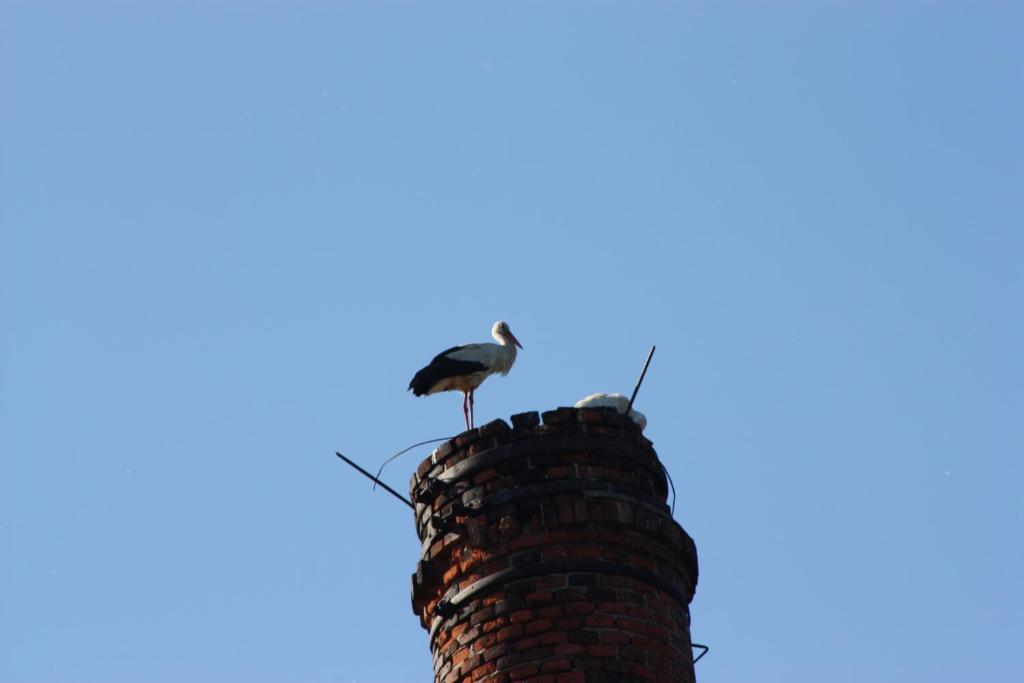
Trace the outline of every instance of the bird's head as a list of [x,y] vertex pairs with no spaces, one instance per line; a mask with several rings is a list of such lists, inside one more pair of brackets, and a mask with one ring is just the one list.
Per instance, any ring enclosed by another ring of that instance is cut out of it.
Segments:
[[503,321],[497,321],[492,328],[492,336],[497,340],[501,342],[511,342],[521,349],[523,348],[521,344],[518,340],[512,333],[507,323]]

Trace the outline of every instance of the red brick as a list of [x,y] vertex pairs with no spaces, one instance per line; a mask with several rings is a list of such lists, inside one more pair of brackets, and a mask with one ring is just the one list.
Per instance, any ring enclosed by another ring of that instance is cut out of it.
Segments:
[[496,664],[493,662],[488,662],[481,665],[472,670],[472,679],[477,680],[492,673],[496,670]]
[[632,606],[628,608],[627,612],[630,616],[643,621],[654,621],[658,618],[658,614],[646,608],[632,607]]
[[541,634],[539,639],[541,644],[549,645],[554,644],[558,644],[567,642],[567,637],[566,633],[559,631],[550,631]]
[[618,631],[607,630],[601,633],[601,641],[604,643],[621,645],[630,643],[630,638],[628,634]]
[[550,673],[555,673],[569,671],[572,666],[571,660],[563,657],[544,661],[541,666],[543,672]]
[[545,560],[558,560],[569,559],[570,555],[570,549],[563,546],[555,546],[551,547],[542,548],[542,558]]
[[514,643],[513,648],[518,651],[526,650],[534,648],[540,645],[540,640],[536,637],[531,637],[527,638],[521,639]]
[[566,586],[567,580],[564,575],[556,575],[552,576],[535,578],[535,584],[538,589],[557,588]]
[[625,603],[621,602],[599,602],[598,607],[599,611],[607,613],[618,614],[625,614],[627,611],[627,607]]
[[519,638],[523,632],[523,626],[519,624],[513,624],[503,628],[497,632],[496,637],[497,642],[503,642]]
[[574,558],[593,559],[602,557],[602,548],[596,545],[591,545],[589,546],[579,546],[572,548],[571,554]]
[[645,625],[641,622],[627,618],[621,617],[616,619],[616,622],[619,628],[636,633],[644,633],[645,629]]
[[509,617],[509,621],[514,624],[527,622],[533,618],[533,610],[525,609],[511,613]]
[[664,628],[656,624],[649,623],[645,625],[647,634],[648,634],[656,640],[663,641],[668,641],[670,637],[668,631]]
[[609,616],[601,614],[593,614],[585,617],[584,622],[587,627],[594,628],[612,628],[615,624],[613,619]]
[[594,603],[586,601],[581,601],[579,602],[574,602],[566,604],[564,608],[566,613],[570,615],[581,615],[593,613],[596,609]]
[[586,674],[583,672],[568,672],[560,674],[556,677],[556,683],[586,683]]
[[499,643],[487,649],[483,652],[483,661],[490,661],[510,653],[512,649],[509,643],[505,643]]
[[540,620],[535,620],[527,624],[526,625],[526,635],[533,635],[552,629],[554,626],[554,622],[546,619],[542,619]]
[[538,665],[533,663],[525,663],[511,668],[508,672],[512,680],[523,680],[540,672]]
[[483,624],[482,629],[484,633],[488,633],[495,630],[501,628],[505,624],[505,620],[502,618],[496,618],[486,622]]
[[554,598],[554,594],[549,590],[543,590],[539,591],[535,591],[526,595],[525,600],[530,604],[545,603],[552,602]]

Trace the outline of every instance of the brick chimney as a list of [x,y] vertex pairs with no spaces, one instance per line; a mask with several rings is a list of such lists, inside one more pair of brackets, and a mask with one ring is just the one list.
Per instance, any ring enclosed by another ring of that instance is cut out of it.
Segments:
[[668,482],[654,449],[632,420],[612,410],[560,408],[540,415],[535,412],[511,416],[512,427],[500,419],[447,441],[419,466],[410,484],[422,554],[411,588],[413,608],[427,632],[433,656],[435,683],[532,681],[550,683],[654,681],[695,682],[689,630],[689,605],[697,583],[696,548],[691,538],[672,518],[666,502]]

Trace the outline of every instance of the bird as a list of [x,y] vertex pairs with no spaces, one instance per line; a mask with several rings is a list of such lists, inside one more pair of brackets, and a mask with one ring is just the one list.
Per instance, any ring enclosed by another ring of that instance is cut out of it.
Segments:
[[491,334],[498,343],[475,343],[455,346],[442,352],[433,358],[431,362],[416,373],[407,387],[417,397],[445,391],[459,391],[463,393],[463,411],[467,429],[473,429],[473,414],[474,392],[489,375],[496,373],[506,376],[516,360],[517,352],[516,347],[523,348],[505,321],[498,320],[492,327]]
[[608,394],[604,393],[597,393],[588,396],[576,402],[574,408],[603,407],[612,408],[620,413],[624,413],[629,409],[629,416],[639,427],[642,431],[646,428],[647,420],[645,416],[638,411],[629,408],[629,400],[623,394],[617,393]]

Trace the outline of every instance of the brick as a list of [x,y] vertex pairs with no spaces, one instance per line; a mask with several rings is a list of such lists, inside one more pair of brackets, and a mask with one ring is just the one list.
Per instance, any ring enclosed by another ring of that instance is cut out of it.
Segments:
[[549,673],[556,673],[568,671],[572,668],[572,663],[570,659],[563,657],[544,661],[541,666],[542,672]]
[[498,669],[504,671],[509,671],[514,667],[522,662],[522,655],[518,652],[499,658],[496,662]]
[[499,643],[487,649],[483,652],[483,661],[490,661],[510,653],[513,649],[509,643]]
[[495,672],[497,668],[495,662],[487,662],[473,669],[471,673],[471,678],[474,680],[478,680]]
[[575,469],[571,466],[562,465],[562,466],[549,467],[546,472],[548,479],[562,479],[575,478],[576,474]]
[[533,618],[533,610],[525,609],[512,613],[509,618],[511,623],[516,624],[527,622]]
[[542,619],[540,620],[533,620],[525,625],[525,631],[527,635],[533,635],[544,631],[551,630],[554,626],[554,622],[546,619]]
[[598,576],[591,574],[576,574],[570,576],[568,582],[570,586],[592,586],[596,585],[598,581]]
[[633,617],[639,620],[648,621],[654,621],[658,619],[660,615],[646,608],[629,607],[627,610],[627,614],[631,617]]
[[540,641],[538,637],[529,637],[516,641],[513,645],[513,649],[518,650],[516,651],[529,650],[537,647],[540,645]]
[[555,622],[555,627],[561,630],[572,631],[581,629],[583,625],[582,619],[577,617],[569,618],[560,619]]
[[579,409],[578,414],[578,420],[583,423],[590,424],[605,424],[605,415],[603,411],[592,409]]
[[556,683],[587,683],[586,674],[578,671],[576,672],[568,672],[560,674],[556,677]]
[[599,638],[598,632],[594,631],[574,631],[568,633],[569,641],[572,643],[585,644],[593,644],[598,642]]
[[619,654],[621,658],[630,661],[645,663],[646,661],[645,651],[638,647],[628,646],[619,646]]
[[550,605],[552,606],[547,606],[536,609],[536,613],[538,617],[550,619],[562,616],[563,612],[563,607],[559,605]]
[[610,630],[602,631],[600,637],[603,643],[618,645],[628,645],[630,642],[630,636],[627,634],[620,631]]
[[502,627],[505,623],[505,619],[501,618],[497,618],[482,623],[482,630],[484,634],[489,633],[498,629]]
[[[416,470],[416,475],[419,480],[423,480],[434,465],[431,458],[428,458],[420,463]],[[436,453],[439,451],[435,451],[435,455]]]
[[539,638],[540,644],[549,645],[562,644],[567,642],[568,638],[566,633],[559,631],[549,631],[541,634]]
[[499,630],[496,634],[496,638],[497,642],[503,642],[519,638],[523,633],[523,626],[519,624],[513,624]]
[[536,411],[520,413],[511,416],[511,421],[514,429],[526,429],[539,426],[540,422],[540,414]]
[[617,596],[614,590],[606,588],[591,588],[587,590],[586,595],[587,599],[597,602],[604,602],[615,601]]
[[602,614],[592,614],[584,617],[584,624],[589,628],[613,628],[615,625],[614,619],[608,615]]
[[538,665],[533,663],[525,663],[511,668],[508,672],[512,680],[523,680],[531,676],[534,676],[540,673],[540,669]]
[[521,654],[525,660],[536,661],[548,658],[553,655],[553,649],[550,647],[542,646],[523,651]]
[[649,668],[639,664],[637,664],[632,667],[632,673],[637,676],[647,679],[652,679],[657,677],[657,673]]
[[596,607],[593,602],[584,601],[580,602],[567,603],[564,608],[567,615],[581,615],[590,614],[595,611]]
[[541,413],[541,417],[545,425],[555,425],[570,421],[575,421],[576,417],[576,410],[568,407],[562,407],[554,410],[546,411]]
[[615,620],[619,628],[636,633],[644,633],[645,629],[645,625],[641,622],[632,619],[619,617]]
[[535,579],[535,584],[538,589],[563,587],[566,586],[567,580],[564,575],[554,575],[556,576],[540,577]]
[[478,430],[481,436],[490,437],[500,437],[505,435],[511,431],[511,427],[502,419],[496,419],[481,426]]

